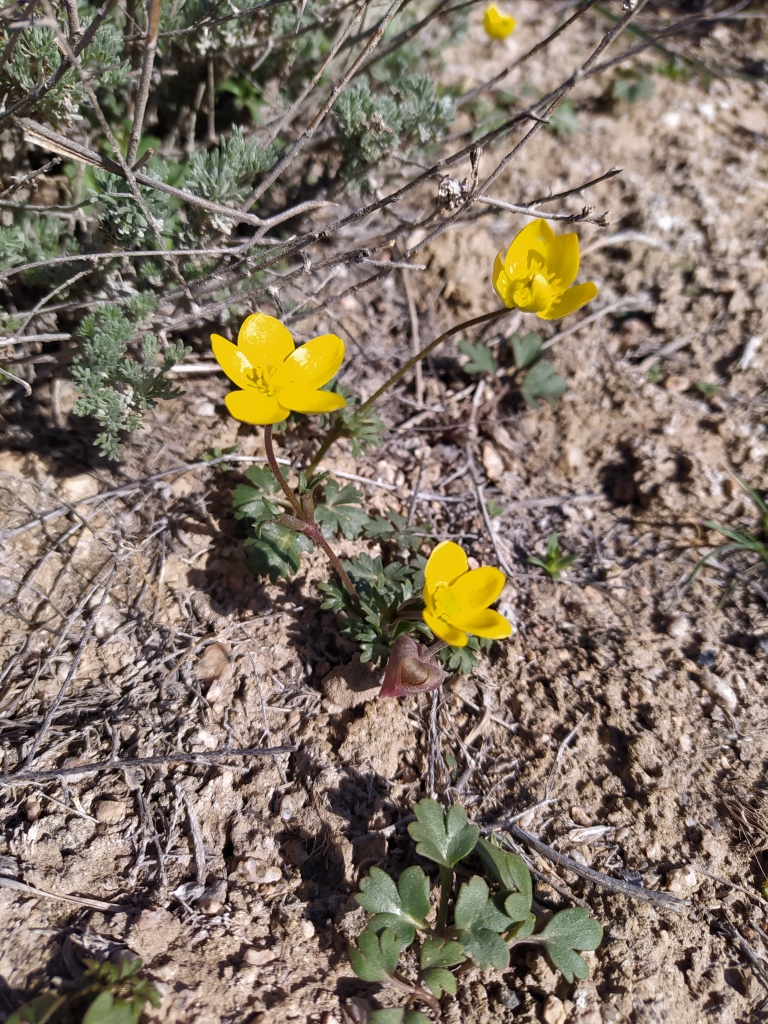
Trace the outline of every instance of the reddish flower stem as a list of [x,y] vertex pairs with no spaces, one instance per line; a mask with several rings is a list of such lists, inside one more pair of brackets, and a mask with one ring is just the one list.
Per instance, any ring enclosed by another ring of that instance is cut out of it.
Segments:
[[276,459],[273,445],[272,424],[265,426],[264,442],[267,461],[284,494],[293,508],[295,515],[290,517],[293,521],[289,527],[304,534],[314,543],[322,548],[346,588],[359,607],[360,600],[353,582],[314,520],[313,511],[305,508],[286,480]]

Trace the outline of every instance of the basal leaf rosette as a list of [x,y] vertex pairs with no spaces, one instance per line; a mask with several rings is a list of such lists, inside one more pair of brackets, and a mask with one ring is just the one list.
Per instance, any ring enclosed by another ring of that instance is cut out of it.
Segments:
[[499,598],[505,583],[505,575],[497,568],[486,566],[470,570],[466,552],[453,541],[444,541],[434,549],[425,566],[424,601],[423,619],[435,635],[453,647],[465,647],[468,641],[468,634],[491,639],[505,639],[513,633],[512,625],[504,616],[489,607]]
[[598,290],[593,282],[572,285],[579,271],[579,243],[576,233],[556,235],[545,220],[537,219],[521,230],[512,242],[504,256],[499,251],[494,262],[492,279],[494,289],[505,306],[536,314],[543,320],[554,320],[573,312],[596,297]]
[[237,420],[251,424],[267,425],[281,422],[292,412],[309,414],[330,412],[346,406],[346,400],[340,395],[320,389],[337,374],[345,354],[344,341],[335,335],[327,334],[316,337],[297,348],[290,333],[279,320],[260,312],[247,317],[240,329],[236,345],[219,335],[211,335],[213,353],[220,366],[238,389],[228,394],[225,400],[228,411]]
[[503,39],[510,35],[516,26],[516,21],[513,17],[506,15],[499,11],[495,5],[490,5],[485,13],[483,20],[483,26],[488,36],[494,39]]

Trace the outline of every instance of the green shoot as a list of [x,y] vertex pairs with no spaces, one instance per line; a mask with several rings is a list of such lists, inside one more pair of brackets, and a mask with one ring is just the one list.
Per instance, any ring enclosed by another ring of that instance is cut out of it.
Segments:
[[541,558],[534,556],[528,556],[528,564],[542,568],[552,580],[559,580],[565,571],[578,559],[579,555],[565,555],[560,552],[559,537],[557,532],[553,532],[548,539],[545,557]]

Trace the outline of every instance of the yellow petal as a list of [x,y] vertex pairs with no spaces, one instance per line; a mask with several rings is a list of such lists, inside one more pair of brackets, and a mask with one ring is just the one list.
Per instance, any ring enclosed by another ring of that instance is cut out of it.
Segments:
[[289,387],[279,390],[278,395],[279,401],[295,412],[308,414],[315,413],[327,413],[346,406],[346,401],[341,395],[326,391],[318,390],[301,389],[296,387]]
[[483,26],[487,34],[492,38],[501,39],[505,38],[514,30],[516,23],[515,19],[510,16],[501,14],[493,4],[486,10],[483,21]]
[[432,596],[438,584],[451,584],[460,576],[468,571],[469,567],[466,553],[459,545],[451,541],[444,541],[437,545],[431,554],[425,567],[425,592]]
[[244,423],[265,425],[277,423],[287,418],[290,410],[284,407],[276,398],[268,396],[254,388],[250,388],[240,391],[232,392],[225,397],[227,409],[234,418]]
[[[462,615],[485,609],[499,598],[505,583],[505,575],[496,567],[484,566],[470,571],[462,575],[450,588],[450,606],[461,610]],[[452,611],[449,617],[453,621],[457,621]]]
[[467,642],[467,633],[449,624],[435,615],[428,609],[425,608],[422,614],[425,622],[433,632],[435,636],[444,641],[451,646],[460,647],[466,646]]
[[455,626],[473,635],[496,640],[505,639],[512,634],[513,628],[509,621],[499,613],[491,609],[482,610],[456,620]]
[[294,350],[273,376],[273,385],[280,389],[296,386],[302,390],[315,390],[329,382],[339,369],[345,354],[344,342],[336,335],[328,334],[314,338]]
[[251,365],[243,352],[231,342],[214,333],[211,337],[211,343],[214,356],[224,372],[235,385],[242,388],[248,387],[252,382],[249,373]]
[[553,320],[564,316],[578,309],[596,297],[598,290],[596,285],[592,282],[588,282],[568,288],[546,311],[538,313],[540,318],[547,320]]
[[290,333],[278,319],[260,313],[249,315],[241,326],[238,336],[238,346],[253,367],[263,367],[269,364],[274,367],[283,362],[293,351],[295,346]]
[[568,288],[576,278],[579,267],[579,246],[578,237],[574,232],[561,235],[555,235],[550,246],[548,257],[547,269],[549,273],[558,279],[562,289]]
[[521,230],[510,245],[505,258],[505,269],[509,278],[513,280],[527,277],[530,272],[529,268],[531,260],[538,258],[546,265],[549,255],[552,242],[555,237],[554,233],[545,220],[537,219]]
[[492,277],[492,283],[497,295],[506,307],[512,308],[514,304],[512,300],[512,290],[510,286],[510,282],[505,271],[501,251],[496,256],[494,263]]

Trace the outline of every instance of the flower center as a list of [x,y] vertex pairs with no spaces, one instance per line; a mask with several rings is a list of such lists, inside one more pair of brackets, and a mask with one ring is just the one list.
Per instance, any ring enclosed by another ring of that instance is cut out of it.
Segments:
[[458,609],[455,595],[451,586],[448,583],[442,582],[437,584],[433,593],[434,612],[437,617],[446,622],[450,623],[452,617]]
[[269,397],[273,397],[276,391],[272,379],[277,368],[268,363],[260,366],[252,366],[247,373],[250,382],[250,386]]
[[529,275],[513,282],[513,301],[518,308],[526,312],[542,312],[549,308],[557,297],[562,291],[559,280],[548,269],[542,261],[536,260],[530,260],[528,267]]

